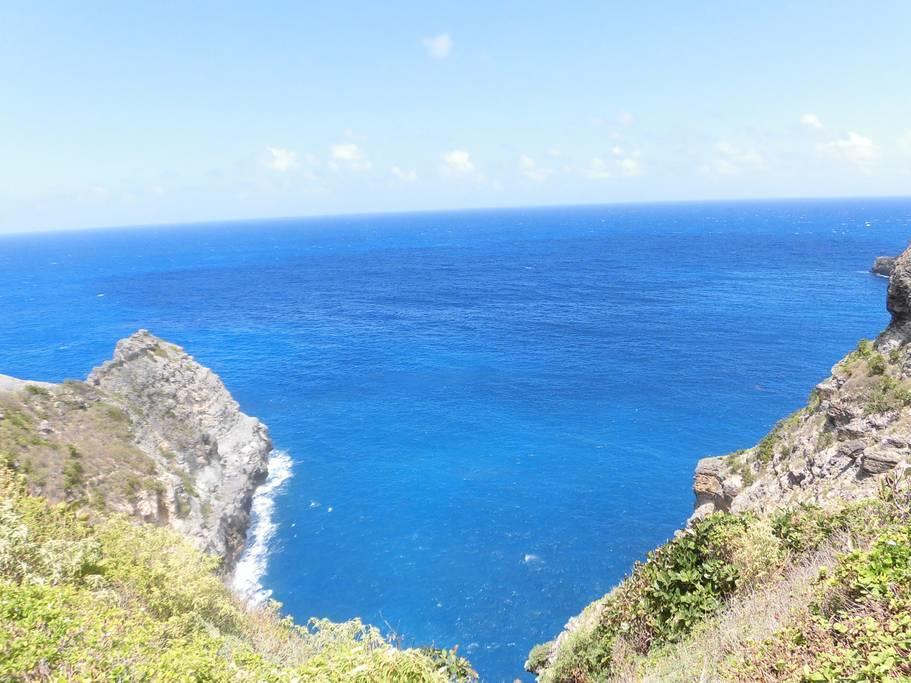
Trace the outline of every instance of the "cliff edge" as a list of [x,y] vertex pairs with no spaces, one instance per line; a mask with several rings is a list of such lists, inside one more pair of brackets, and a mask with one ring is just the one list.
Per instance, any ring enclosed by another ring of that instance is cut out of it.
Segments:
[[806,406],[778,423],[755,447],[724,456],[703,459],[697,464],[693,487],[696,498],[695,519],[716,511],[742,512],[747,511],[766,512],[800,503],[830,506],[875,495],[881,474],[906,470],[911,462],[911,335],[911,249],[896,259],[889,284],[886,305],[893,319],[874,342],[862,340],[856,349],[834,366],[830,375],[815,387]]

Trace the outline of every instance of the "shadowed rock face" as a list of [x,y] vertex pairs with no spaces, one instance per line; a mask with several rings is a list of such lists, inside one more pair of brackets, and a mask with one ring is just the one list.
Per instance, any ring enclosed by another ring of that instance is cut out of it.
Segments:
[[893,267],[890,277],[887,299],[887,309],[892,315],[892,322],[890,326],[901,325],[908,321],[911,310],[911,249],[908,249],[893,261]]
[[825,506],[875,495],[883,475],[902,471],[911,465],[911,343],[911,248],[895,258],[885,303],[893,319],[873,344],[862,344],[833,368],[832,374],[815,388],[809,405],[780,423],[761,444],[742,452],[698,461],[693,486],[696,499],[695,518],[717,511],[770,511],[805,501]]
[[887,256],[877,256],[871,269],[871,272],[876,275],[887,277],[891,276],[896,258]]
[[129,417],[137,445],[156,462],[163,487],[156,511],[146,511],[159,522],[166,522],[190,537],[204,550],[224,557],[226,568],[232,568],[244,546],[253,492],[266,476],[268,457],[272,447],[265,425],[242,412],[218,376],[198,363],[181,348],[161,340],[143,329],[117,343],[113,358],[92,371],[86,382],[114,400]]

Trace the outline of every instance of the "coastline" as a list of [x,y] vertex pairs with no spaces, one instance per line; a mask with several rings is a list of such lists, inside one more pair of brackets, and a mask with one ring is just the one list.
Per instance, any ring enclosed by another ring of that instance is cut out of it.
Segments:
[[263,586],[262,581],[268,569],[268,563],[272,548],[270,544],[279,528],[277,523],[273,521],[276,499],[283,491],[285,483],[293,476],[293,461],[287,452],[275,449],[270,456],[268,463],[268,472],[266,480],[256,488],[252,500],[249,526],[247,532],[245,545],[230,577],[230,588],[251,606],[257,607],[266,603],[272,597],[272,590]]

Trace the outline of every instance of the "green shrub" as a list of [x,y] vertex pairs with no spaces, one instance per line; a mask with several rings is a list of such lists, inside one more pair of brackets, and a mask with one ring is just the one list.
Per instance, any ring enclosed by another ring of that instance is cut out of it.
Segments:
[[83,481],[84,468],[78,459],[72,458],[65,463],[63,470],[64,490],[68,493],[73,494],[81,485]]
[[36,385],[28,384],[25,387],[25,391],[30,394],[34,396],[40,396],[45,397],[50,395],[50,392],[47,388]]
[[526,670],[532,672],[536,672],[542,669],[546,664],[552,650],[553,642],[542,643],[534,646],[529,653],[525,666]]
[[911,404],[911,388],[904,382],[887,375],[878,376],[877,381],[870,390],[866,410],[866,414],[876,414],[893,411],[897,411]]
[[720,608],[733,592],[770,572],[783,559],[783,549],[772,533],[771,525],[751,515],[735,515],[716,513],[701,520],[683,534],[651,553],[645,563],[637,564],[630,576],[605,598],[597,625],[588,631],[578,630],[562,644],[551,667],[542,673],[543,683],[563,681],[600,681],[612,676],[612,655],[619,637],[636,653],[644,654],[651,648],[680,640]]
[[876,353],[869,358],[867,362],[870,373],[874,375],[882,375],[886,372],[887,364],[885,358],[880,354]]

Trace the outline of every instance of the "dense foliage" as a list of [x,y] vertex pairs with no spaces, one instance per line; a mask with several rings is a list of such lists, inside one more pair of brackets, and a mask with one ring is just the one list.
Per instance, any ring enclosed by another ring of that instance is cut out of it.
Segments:
[[264,611],[251,611],[238,602],[216,576],[217,560],[199,552],[175,531],[136,524],[115,516],[90,523],[66,506],[49,506],[43,499],[29,496],[18,476],[6,467],[0,467],[0,681],[44,680],[177,681],[404,681],[467,681],[476,678],[468,663],[449,650],[396,649],[376,629],[355,621],[338,624],[314,619],[304,628],[279,615],[276,604]]

